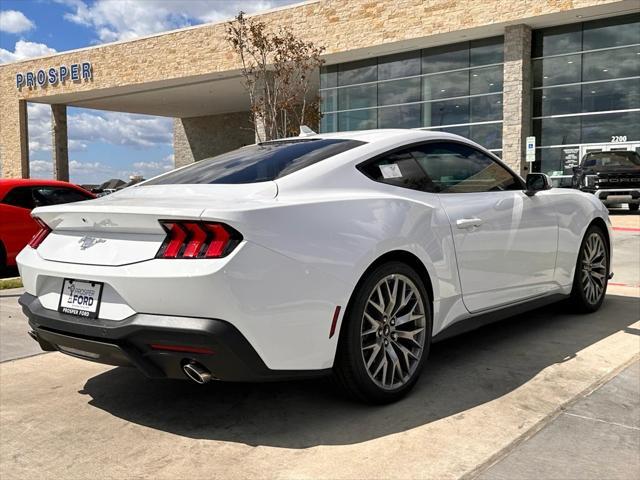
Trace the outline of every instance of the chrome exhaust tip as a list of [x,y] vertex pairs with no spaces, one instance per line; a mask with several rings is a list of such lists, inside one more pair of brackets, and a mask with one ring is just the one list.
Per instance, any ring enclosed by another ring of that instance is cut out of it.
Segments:
[[186,376],[191,380],[198,384],[205,384],[212,380],[213,378],[212,374],[203,366],[196,362],[190,362],[184,364],[182,368]]

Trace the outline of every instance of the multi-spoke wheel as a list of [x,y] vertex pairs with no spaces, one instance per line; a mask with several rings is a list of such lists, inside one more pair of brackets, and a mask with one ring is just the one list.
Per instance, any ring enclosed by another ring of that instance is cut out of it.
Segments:
[[427,295],[422,281],[416,272],[404,263],[390,262],[377,267],[363,280],[354,294],[344,321],[336,362],[336,376],[345,389],[355,396],[370,402],[382,403],[396,400],[406,393],[416,381],[428,352],[431,339],[431,312]]
[[602,303],[606,292],[609,272],[609,255],[605,235],[599,227],[592,226],[586,232],[579,251],[571,297],[574,304],[580,311],[592,312],[598,309]]
[[372,380],[379,386],[385,389],[395,389],[410,380],[415,369],[420,361],[424,347],[426,319],[420,292],[414,283],[406,276],[399,274],[390,274],[379,281],[371,293],[362,316],[361,339],[361,350],[367,370]]

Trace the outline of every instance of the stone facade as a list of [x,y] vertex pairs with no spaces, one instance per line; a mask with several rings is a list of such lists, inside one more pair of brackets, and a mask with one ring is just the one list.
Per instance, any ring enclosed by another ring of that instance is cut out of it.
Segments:
[[502,159],[516,171],[524,174],[527,167],[525,160],[525,137],[531,134],[531,103],[532,99],[531,84],[531,29],[526,25],[515,25],[506,27],[504,37],[503,104],[503,144]]
[[[214,73],[237,72],[239,61],[225,41],[225,24],[219,23],[189,28],[134,40],[73,51],[46,58],[34,59],[0,66],[0,158],[4,177],[28,176],[28,152],[24,141],[26,130],[23,101],[36,98],[46,102],[48,97],[60,94],[96,94],[106,89],[143,88],[156,82],[171,80],[185,81]],[[288,26],[300,37],[325,46],[328,55],[431,37],[436,39],[462,30],[492,28],[494,33],[496,25],[527,24],[527,19],[601,5],[622,4],[620,0],[326,0],[320,0],[261,14],[260,19],[274,26]],[[92,63],[94,74],[91,80],[68,81],[54,86],[16,88],[16,72],[32,72],[55,65],[70,65],[88,60]],[[61,103],[52,98],[48,103]],[[517,162],[516,158],[509,158],[510,163]]]
[[52,119],[52,143],[53,165],[54,178],[58,180],[69,181],[68,147],[67,128],[67,110],[66,105],[56,105],[51,105]]
[[186,165],[245,145],[254,143],[255,139],[254,128],[250,120],[249,112],[237,112],[226,114],[178,119],[174,119],[174,143],[175,167]]

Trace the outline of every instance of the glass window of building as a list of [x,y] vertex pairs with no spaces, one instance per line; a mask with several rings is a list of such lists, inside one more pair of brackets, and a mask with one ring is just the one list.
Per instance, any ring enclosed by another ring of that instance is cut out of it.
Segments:
[[538,143],[534,170],[557,176],[570,175],[575,164],[588,148],[599,145],[610,148],[612,143],[617,143],[616,148],[633,150],[640,142],[640,13],[545,29],[533,32],[532,52],[533,110],[533,132]]
[[502,146],[502,103],[504,51],[502,37],[489,38],[384,56],[376,58],[324,67],[321,71],[322,132],[378,128],[421,128],[452,132],[473,139],[500,154]]

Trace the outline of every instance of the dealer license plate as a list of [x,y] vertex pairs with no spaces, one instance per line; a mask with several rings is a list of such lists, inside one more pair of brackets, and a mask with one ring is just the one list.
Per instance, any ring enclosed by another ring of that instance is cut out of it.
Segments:
[[62,313],[88,318],[96,318],[98,315],[102,291],[103,287],[103,283],[72,279],[64,279],[63,284],[58,311]]

